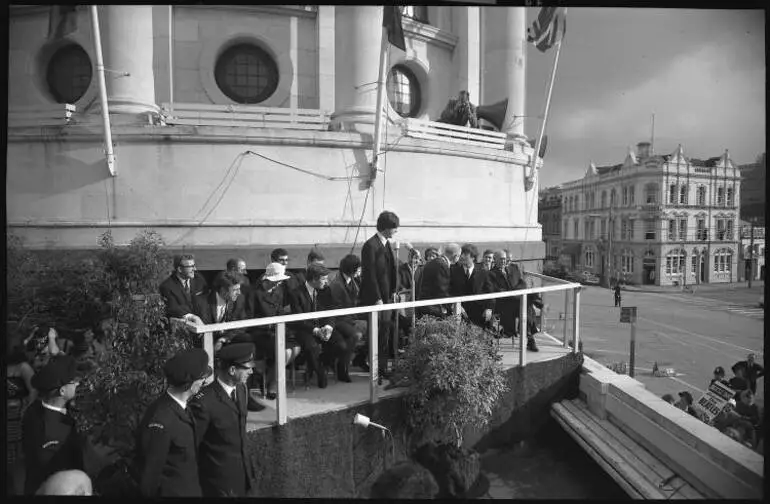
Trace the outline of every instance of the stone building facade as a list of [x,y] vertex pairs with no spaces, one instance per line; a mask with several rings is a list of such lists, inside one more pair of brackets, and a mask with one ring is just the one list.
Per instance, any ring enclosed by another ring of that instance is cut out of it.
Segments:
[[670,154],[654,155],[648,142],[638,143],[636,152],[630,149],[623,163],[609,166],[597,166],[591,162],[583,178],[562,185],[562,249],[561,260],[568,268],[593,272],[606,279],[620,279],[637,284],[672,285],[733,282],[738,280],[739,239],[738,212],[740,201],[740,170],[733,164],[727,151],[723,155],[703,160],[687,157],[681,145]]
[[542,227],[542,234],[545,245],[545,261],[557,262],[561,253],[562,243],[561,231],[562,225],[562,213],[561,188],[557,186],[541,190],[540,195],[538,209],[538,220]]

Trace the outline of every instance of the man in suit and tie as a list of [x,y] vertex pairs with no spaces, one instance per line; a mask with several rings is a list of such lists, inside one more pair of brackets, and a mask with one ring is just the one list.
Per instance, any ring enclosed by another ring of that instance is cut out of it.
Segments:
[[[346,369],[342,367],[342,363],[349,362],[352,349],[348,347],[344,339],[339,332],[334,330],[334,319],[312,319],[292,323],[291,327],[306,359],[309,377],[316,373],[319,388],[324,388],[328,385],[326,375],[321,359],[321,350],[329,361],[338,359],[337,377],[342,381],[351,382]],[[289,298],[292,314],[307,313],[332,309],[332,304],[328,289],[324,289],[328,283],[329,270],[325,266],[317,264],[310,264],[306,270],[305,283],[289,291]]]
[[208,355],[201,348],[182,351],[167,361],[164,368],[169,388],[157,398],[147,409],[138,429],[136,466],[141,497],[201,497],[202,493],[199,479],[195,422],[186,402],[199,391],[207,377],[213,373],[208,364]]
[[215,367],[216,379],[206,386],[190,400],[189,405],[195,420],[196,442],[198,446],[198,460],[199,476],[203,497],[245,497],[252,486],[255,478],[254,469],[246,450],[246,430],[248,390],[245,385],[254,368],[254,346],[250,343],[235,343],[223,347],[217,356]]
[[[492,292],[499,292],[524,289],[528,287],[518,266],[509,260],[508,254],[503,250],[499,250],[494,253],[494,266],[489,276]],[[506,337],[519,336],[520,297],[497,298],[495,310],[500,316],[500,322],[503,328],[503,332]],[[527,334],[527,348],[531,351],[538,351],[534,337],[536,326],[534,322],[534,306],[542,308],[542,301],[538,295],[529,295],[527,300],[528,318],[528,326],[525,330]]]
[[[482,294],[492,292],[492,287],[489,281],[488,274],[481,264],[476,264],[478,256],[478,248],[472,244],[464,244],[461,249],[460,261],[450,267],[450,296],[455,297]],[[494,300],[467,302],[462,303],[462,309],[473,324],[484,327],[491,319]]]
[[[358,306],[360,288],[356,277],[361,263],[360,259],[354,254],[348,254],[340,261],[338,274],[328,287],[333,309],[353,308]],[[362,341],[367,324],[363,317],[355,315],[349,315],[335,318],[335,329],[340,332],[349,348],[354,349],[358,348],[358,343]],[[364,344],[356,354],[352,364],[368,371],[369,367],[366,363],[366,347]]]
[[[197,295],[193,300],[193,311],[203,324],[212,324],[246,319],[245,298],[241,293],[241,286],[238,278],[229,273],[227,273],[215,280],[213,288],[210,293]],[[219,350],[223,344],[236,337],[247,338],[243,329],[226,332],[215,333],[215,350]]]
[[[394,296],[398,289],[398,278],[396,268],[396,260],[390,242],[397,232],[400,224],[399,218],[395,213],[388,211],[383,211],[378,217],[376,226],[377,232],[363,244],[361,255],[362,278],[359,301],[362,306],[387,304],[393,302]],[[379,311],[378,354],[379,382],[384,378],[389,378],[387,366],[393,323],[394,311],[389,311]]]
[[174,272],[160,284],[159,291],[166,303],[166,312],[168,317],[179,318],[186,318],[193,313],[193,298],[197,295],[207,293],[208,287],[204,278],[196,272],[195,259],[192,254],[174,255],[173,264]]
[[[418,299],[422,300],[437,299],[445,298],[450,296],[450,267],[458,261],[461,249],[457,243],[450,243],[444,246],[443,254],[430,261],[423,267],[422,280],[420,287]],[[417,315],[428,315],[441,318],[448,315],[450,311],[445,305],[433,305],[419,308],[417,310]]]

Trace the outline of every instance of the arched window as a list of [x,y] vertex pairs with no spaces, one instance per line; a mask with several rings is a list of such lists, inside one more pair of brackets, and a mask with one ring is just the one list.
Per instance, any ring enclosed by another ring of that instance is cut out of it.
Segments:
[[389,72],[387,80],[387,88],[388,98],[393,109],[402,117],[416,117],[419,113],[421,106],[421,92],[418,80],[414,73],[404,65],[395,65]]
[[602,191],[601,196],[601,208],[606,208],[607,206],[607,195],[606,191]]
[[686,252],[682,249],[677,249],[669,252],[666,256],[666,274],[673,275],[678,275],[685,271]]

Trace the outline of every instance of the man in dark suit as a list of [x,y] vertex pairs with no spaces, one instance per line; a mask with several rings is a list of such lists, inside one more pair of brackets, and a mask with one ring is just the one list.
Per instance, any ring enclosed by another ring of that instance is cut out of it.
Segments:
[[[499,249],[494,255],[494,266],[489,278],[492,292],[498,292],[527,289],[528,287],[517,264],[510,262],[506,252]],[[500,316],[500,320],[505,336],[510,337],[519,335],[520,327],[520,312],[521,308],[520,297],[498,299],[495,306],[495,310]],[[539,350],[534,339],[534,334],[536,330],[534,307],[543,308],[543,303],[539,294],[527,295],[527,328],[525,328],[527,336],[527,349],[535,352]]]
[[[193,300],[193,311],[203,324],[212,324],[246,319],[245,296],[241,295],[241,286],[238,278],[229,273],[217,278],[210,293],[196,296]],[[215,333],[215,350],[219,350],[223,344],[237,337],[246,338],[244,330],[236,330],[225,332]]]
[[166,312],[168,317],[179,318],[185,318],[193,313],[192,299],[197,295],[208,293],[208,287],[204,278],[196,273],[194,256],[190,254],[174,255],[173,266],[175,271],[159,285],[159,291],[166,303]]
[[[338,274],[329,286],[329,292],[333,309],[353,308],[358,306],[360,288],[356,276],[361,264],[357,255],[349,254],[340,261]],[[356,350],[359,342],[363,340],[367,324],[363,316],[349,315],[335,318],[335,329],[340,332],[349,348]],[[368,371],[369,367],[366,363],[366,346],[362,345],[357,352],[352,364]]]
[[[478,250],[474,244],[464,244],[461,249],[460,261],[450,267],[450,296],[455,297],[491,293],[492,289],[488,276],[488,272],[482,266],[476,263],[478,256]],[[494,299],[485,301],[467,302],[462,303],[462,308],[470,321],[474,324],[483,327],[491,320],[492,312],[494,305]]]
[[220,271],[214,278],[214,282],[220,277],[227,273],[229,273],[237,278],[241,285],[241,290],[244,295],[248,292],[251,283],[248,277],[248,271],[246,267],[246,261],[242,258],[230,258],[226,263],[226,268],[224,271]]
[[249,343],[235,343],[223,347],[217,356],[216,369],[216,379],[192,398],[189,403],[195,422],[198,450],[199,479],[204,497],[245,497],[255,477],[254,468],[246,450],[246,428],[248,391],[245,385],[255,366],[254,357],[254,346]]
[[[423,267],[422,278],[418,299],[422,300],[437,299],[445,298],[450,296],[450,267],[458,261],[460,254],[460,247],[455,243],[450,243],[444,246],[443,254],[432,260]],[[450,313],[450,309],[443,305],[431,305],[433,306],[422,307],[417,309],[417,315],[429,315],[440,318],[446,316]]]
[[[379,305],[392,303],[398,288],[398,278],[396,268],[396,259],[391,248],[390,241],[397,233],[400,222],[398,217],[394,212],[384,211],[377,217],[377,233],[367,240],[362,247],[361,256],[362,277],[359,301],[362,306],[371,305]],[[393,323],[394,311],[381,311],[379,315],[378,346],[378,365],[380,378],[388,378],[387,366]]]
[[[309,375],[316,374],[319,388],[325,388],[327,384],[326,374],[321,361],[321,350],[329,360],[338,359],[337,375],[341,381],[350,382],[347,369],[341,365],[348,362],[353,348],[348,348],[344,339],[339,332],[334,330],[334,319],[313,319],[296,322],[290,325],[306,359]],[[328,282],[329,270],[322,265],[312,264],[306,269],[305,283],[288,292],[292,314],[307,313],[332,309],[332,304],[328,289],[324,289]]]
[[169,388],[149,406],[137,430],[137,456],[135,460],[140,492],[143,497],[201,497],[202,493],[199,479],[195,422],[186,402],[199,391],[206,378],[212,374],[212,369],[208,365],[208,355],[201,349],[190,349],[179,353],[167,361],[164,368]]
[[33,495],[48,477],[60,471],[74,469],[83,470],[85,441],[78,433],[75,419],[68,413],[67,406],[74,398],[78,384],[75,358],[68,356],[59,356],[52,360],[33,376],[32,385],[40,394],[40,399],[31,404],[25,413],[22,423],[22,443],[25,459],[25,495]]

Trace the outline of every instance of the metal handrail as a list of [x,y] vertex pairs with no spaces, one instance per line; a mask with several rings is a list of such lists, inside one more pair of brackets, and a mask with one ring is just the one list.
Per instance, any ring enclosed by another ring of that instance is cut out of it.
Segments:
[[[277,392],[276,397],[277,425],[284,425],[287,421],[286,372],[285,338],[287,323],[315,319],[328,318],[369,313],[369,360],[370,402],[375,403],[378,399],[378,312],[438,305],[454,304],[456,308],[455,313],[460,313],[460,307],[463,302],[468,302],[515,297],[521,297],[520,314],[522,333],[526,332],[527,322],[527,296],[533,294],[574,290],[573,307],[574,322],[573,327],[572,352],[577,354],[579,345],[579,306],[582,285],[526,271],[524,275],[530,275],[558,283],[557,285],[467,296],[463,296],[375,305],[313,312],[280,316],[255,318],[230,322],[211,324],[196,324],[188,321],[184,322],[189,331],[203,335],[203,346],[209,357],[209,363],[213,365],[214,353],[213,332],[271,325],[276,324],[275,366],[276,370]],[[569,307],[569,296],[565,296],[565,316],[563,348],[569,347],[566,315]],[[522,339],[519,361],[520,366],[526,366],[526,346]]]

